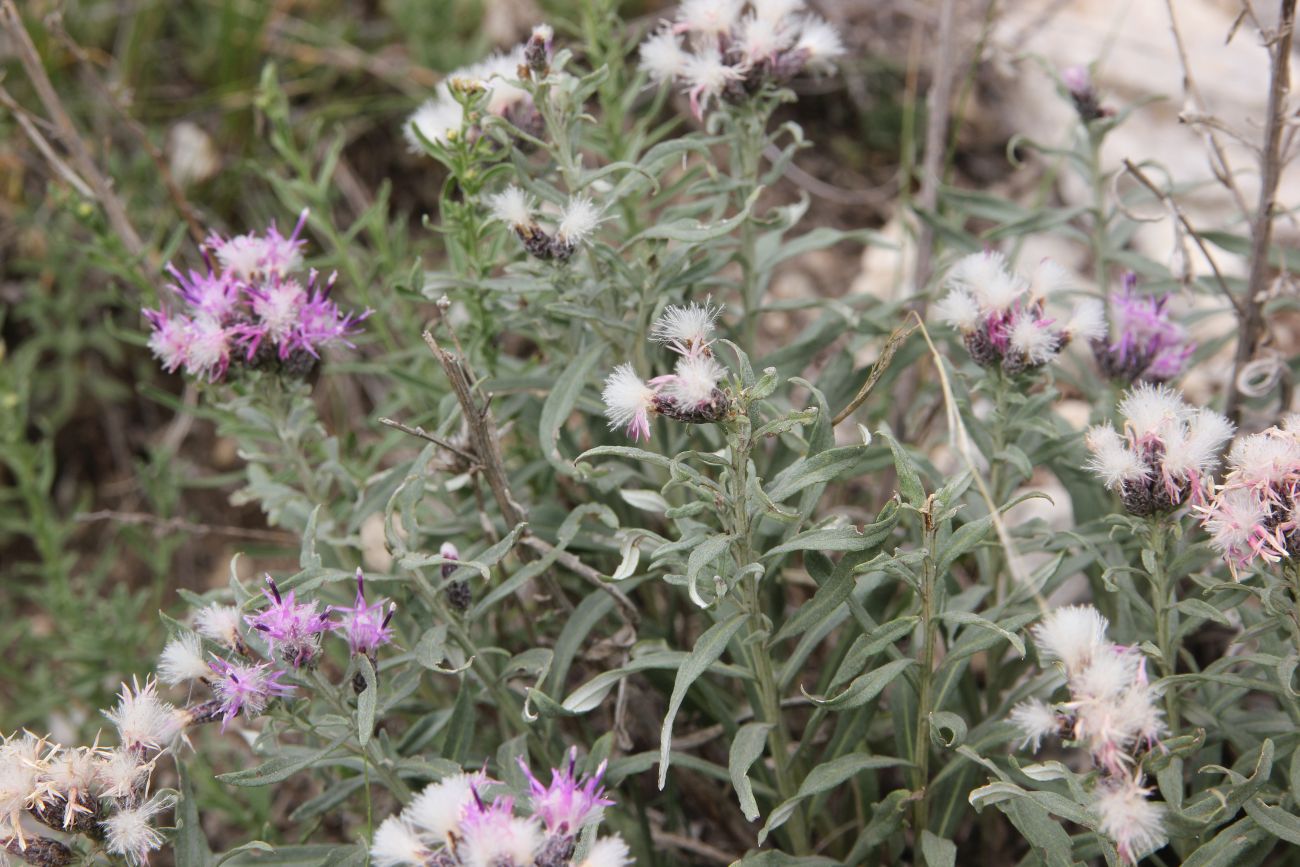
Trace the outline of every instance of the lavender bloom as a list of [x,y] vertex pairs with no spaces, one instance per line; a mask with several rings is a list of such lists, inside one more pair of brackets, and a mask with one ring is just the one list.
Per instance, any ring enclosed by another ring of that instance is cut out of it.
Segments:
[[1162,383],[1172,380],[1182,372],[1196,347],[1183,327],[1172,320],[1166,307],[1169,296],[1141,296],[1136,291],[1136,275],[1131,272],[1124,276],[1122,293],[1112,294],[1111,303],[1114,330],[1118,333],[1113,341],[1104,339],[1092,341],[1092,349],[1102,371],[1109,378],[1127,383],[1140,381]]
[[571,748],[567,766],[552,770],[551,785],[545,786],[532,774],[522,757],[518,761],[529,781],[533,815],[542,821],[548,834],[570,837],[575,836],[581,828],[600,821],[604,806],[611,806],[614,802],[603,797],[604,790],[600,783],[607,765],[603,761],[591,777],[580,777],[575,774],[577,748]]
[[246,622],[265,636],[273,652],[278,652],[281,657],[295,668],[312,665],[319,651],[321,634],[331,628],[328,615],[317,610],[318,602],[296,604],[294,591],[281,595],[273,579],[267,574],[266,579],[269,589],[262,591],[271,606],[258,614],[245,617]]
[[396,609],[395,603],[386,603],[382,600],[367,606],[364,595],[364,575],[359,567],[356,573],[357,593],[353,607],[331,606],[327,610],[341,614],[341,620],[331,623],[331,628],[342,631],[354,655],[372,655],[378,647],[388,643],[393,639],[389,623]]
[[193,376],[220,382],[232,363],[259,368],[270,364],[291,375],[306,375],[320,357],[320,347],[333,341],[351,345],[346,339],[371,312],[344,314],[329,297],[335,279],[332,274],[322,285],[315,270],[308,273],[305,284],[292,275],[302,267],[304,240],[298,238],[308,216],[305,210],[292,234],[285,238],[273,224],[261,235],[251,233],[226,239],[214,234],[206,241],[204,273],[192,270],[185,274],[171,266],[167,267],[174,281],[169,287],[180,307],[172,311],[166,302],[158,310],[143,310],[153,330],[148,345],[169,373],[181,368]]
[[279,681],[285,672],[271,668],[270,663],[234,664],[216,657],[211,664],[214,673],[213,690],[218,702],[223,732],[229,721],[241,713],[247,718],[259,716],[274,698],[292,695],[293,686]]

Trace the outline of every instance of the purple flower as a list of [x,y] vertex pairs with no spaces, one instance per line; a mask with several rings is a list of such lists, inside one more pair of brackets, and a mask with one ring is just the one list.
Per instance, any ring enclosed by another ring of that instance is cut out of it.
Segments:
[[273,652],[278,652],[281,657],[296,669],[313,663],[320,649],[320,635],[331,627],[328,615],[317,610],[318,602],[296,604],[294,591],[281,595],[273,579],[267,574],[266,579],[269,589],[262,591],[270,604],[268,608],[258,614],[245,617],[246,622],[265,636]]
[[198,314],[205,314],[221,322],[228,322],[236,315],[240,300],[240,286],[230,273],[208,269],[205,274],[190,269],[187,276],[170,264],[166,268],[176,282],[170,288],[175,292]]
[[278,682],[285,672],[271,667],[271,663],[237,664],[215,657],[211,664],[215,676],[211,687],[220,705],[219,711],[223,720],[222,731],[231,720],[241,713],[247,718],[256,717],[263,712],[273,698],[291,695],[294,686]]
[[392,641],[392,633],[389,624],[397,605],[382,600],[368,606],[364,597],[364,579],[362,570],[358,568],[356,573],[357,593],[353,607],[331,606],[327,610],[340,613],[341,619],[331,624],[333,629],[342,631],[354,655],[371,655],[379,647]]
[[1166,306],[1170,296],[1139,295],[1136,290],[1136,275],[1131,272],[1124,276],[1123,292],[1112,295],[1111,302],[1114,340],[1094,340],[1093,350],[1104,375],[1126,383],[1141,381],[1161,383],[1174,379],[1182,372],[1196,347],[1183,327],[1172,320]]
[[542,821],[548,833],[567,836],[576,835],[583,826],[599,821],[604,807],[615,803],[603,797],[604,790],[600,783],[607,765],[603,761],[591,777],[578,777],[575,773],[577,747],[571,749],[567,766],[552,770],[551,785],[545,786],[533,775],[523,759],[519,758],[519,764],[528,777],[533,815]]
[[320,346],[336,341],[345,343],[371,311],[344,314],[329,297],[335,278],[333,274],[322,284],[316,271],[310,271],[303,282],[300,273],[305,242],[298,237],[306,221],[305,210],[292,234],[286,239],[273,224],[261,235],[251,233],[226,239],[214,234],[205,243],[206,270],[183,273],[169,264],[168,270],[175,282],[170,287],[181,303],[182,310],[143,310],[153,329],[148,345],[170,373],[183,366],[187,374],[216,381],[224,377],[231,363],[273,368],[289,375],[306,375],[320,357]]

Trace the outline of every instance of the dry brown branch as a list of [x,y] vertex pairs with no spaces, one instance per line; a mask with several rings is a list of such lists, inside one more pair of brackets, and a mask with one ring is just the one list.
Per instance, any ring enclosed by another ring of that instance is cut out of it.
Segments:
[[409,426],[403,423],[387,417],[382,417],[377,420],[384,425],[401,431],[409,435],[423,439],[453,453],[467,461],[474,468],[478,467],[478,461],[476,456],[458,447],[449,441],[429,433],[419,426]]
[[94,192],[56,152],[41,132],[32,116],[18,104],[4,87],[0,85],[0,105],[4,105],[14,116],[28,138],[50,165],[52,169],[82,196],[88,199],[94,199]]
[[907,323],[897,328],[889,335],[878,359],[873,365],[866,381],[855,396],[832,420],[832,426],[836,426],[847,418],[864,402],[892,361],[893,357],[906,339],[918,326],[914,324]]
[[97,93],[115,112],[152,161],[175,207],[185,222],[192,238],[196,244],[201,246],[205,240],[205,234],[193,207],[173,176],[167,159],[153,142],[144,126],[131,115],[129,109],[96,72],[96,65],[85,50],[66,32],[59,20],[55,19],[50,25],[51,30],[68,50],[84,67],[87,78]]
[[[1251,213],[1245,199],[1237,185],[1225,152],[1211,125],[1203,125],[1207,145],[1211,157],[1210,166],[1216,178],[1231,194],[1244,219]],[[1198,116],[1209,117],[1211,113],[1192,73],[1187,50],[1174,12],[1174,0],[1165,0],[1171,29],[1182,72],[1184,90],[1198,110]],[[1179,119],[1192,124],[1198,124],[1190,115]]]
[[1195,243],[1210,266],[1222,292],[1240,316],[1245,314],[1240,301],[1231,290],[1212,255],[1200,235],[1190,222],[1183,211],[1169,194],[1160,188],[1135,164],[1125,157],[1123,164],[1125,171],[1133,177],[1161,201],[1169,207],[1185,230]]
[[1258,202],[1250,223],[1251,249],[1246,293],[1243,300],[1245,311],[1239,318],[1239,336],[1225,412],[1234,423],[1239,420],[1242,397],[1238,382],[1242,369],[1255,357],[1265,328],[1262,306],[1269,278],[1269,251],[1272,241],[1274,210],[1283,164],[1281,157],[1281,138],[1288,111],[1286,104],[1290,79],[1290,59],[1297,0],[1280,0],[1280,15],[1277,29],[1268,40],[1271,72],[1263,144],[1260,155],[1260,188]]
[[729,864],[736,863],[737,859],[729,853],[696,839],[657,829],[651,829],[652,839],[657,846],[665,846],[682,851],[722,864]]
[[132,256],[141,257],[146,251],[146,246],[132,224],[124,204],[95,162],[71,117],[65,108],[46,71],[38,52],[12,0],[0,0],[0,25],[9,35],[15,52],[52,122],[59,141],[71,156],[71,162],[93,192],[93,196],[103,209],[112,229]]
[[[955,0],[941,0],[938,21],[938,30],[932,59],[931,80],[927,98],[926,136],[920,172],[921,186],[914,204],[915,210],[928,212],[936,209],[942,176],[943,162],[947,149],[948,113],[950,106],[955,65]],[[919,295],[929,278],[934,240],[933,231],[928,222],[921,221],[918,232],[913,273],[914,285],[913,291]],[[916,306],[924,311],[924,300],[920,299]]]

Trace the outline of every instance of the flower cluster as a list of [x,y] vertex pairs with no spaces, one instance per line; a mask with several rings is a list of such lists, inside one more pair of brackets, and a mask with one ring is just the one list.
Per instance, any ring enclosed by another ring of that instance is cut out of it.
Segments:
[[298,238],[308,215],[304,210],[292,234],[285,238],[272,223],[263,236],[253,233],[226,238],[212,234],[203,247],[205,270],[184,273],[168,265],[174,283],[168,286],[180,305],[162,303],[158,309],[143,310],[152,330],[148,345],[169,373],[183,368],[187,374],[215,382],[223,379],[232,364],[280,370],[290,375],[304,376],[317,364],[321,347],[335,341],[345,342],[369,313],[344,314],[329,297],[336,275],[321,282],[315,269],[300,279],[304,241]]
[[588,196],[579,194],[572,197],[556,218],[553,232],[546,231],[538,222],[536,215],[536,204],[532,197],[515,185],[509,185],[506,189],[487,198],[487,206],[493,218],[505,224],[519,237],[528,253],[539,259],[567,261],[597,228],[602,219],[600,210]]
[[1147,679],[1144,657],[1133,647],[1117,645],[1106,639],[1108,621],[1093,607],[1084,605],[1061,608],[1050,613],[1032,630],[1041,661],[1056,661],[1066,674],[1069,700],[1051,704],[1034,698],[1015,707],[1010,716],[1023,735],[1022,745],[1036,752],[1046,736],[1067,737],[1087,748],[1102,777],[1094,791],[1094,807],[1101,829],[1115,842],[1121,857],[1131,863],[1164,844],[1163,807],[1148,800],[1138,754],[1157,745],[1165,728],[1156,693]]
[[[317,601],[297,602],[294,590],[282,594],[274,580],[267,576],[266,608],[242,618],[265,642],[271,659],[257,659],[241,631],[241,617],[237,608],[213,605],[200,609],[193,617],[194,632],[180,632],[165,647],[158,663],[159,678],[170,685],[200,681],[210,687],[212,698],[189,709],[192,723],[221,719],[223,728],[239,715],[249,718],[261,715],[274,699],[291,695],[294,687],[280,680],[288,673],[274,664],[275,658],[294,669],[314,667],[320,654],[322,635],[333,630],[344,637],[353,655],[365,655],[374,662],[377,649],[393,639],[389,624],[396,607],[392,602],[366,603],[363,572],[357,570],[355,603],[351,606],[331,606],[322,612]],[[205,654],[202,638],[218,646],[224,655]]]
[[1130,272],[1125,277],[1123,290],[1111,296],[1111,314],[1113,338],[1103,337],[1092,342],[1092,348],[1102,373],[1110,379],[1126,383],[1141,381],[1159,383],[1170,381],[1182,372],[1196,347],[1189,338],[1185,328],[1171,319],[1167,306],[1169,296],[1140,295],[1136,290],[1136,275]]
[[731,407],[731,400],[721,387],[726,371],[713,355],[711,347],[714,325],[721,308],[693,303],[688,306],[669,306],[653,326],[650,337],[679,355],[674,372],[643,382],[630,363],[619,364],[606,380],[602,396],[611,429],[624,428],[633,441],[650,439],[649,415],[657,413],[684,423],[708,423],[718,421],[726,416]]
[[370,852],[375,867],[513,867],[624,867],[632,863],[626,844],[617,835],[596,839],[583,862],[573,862],[579,831],[600,823],[604,807],[614,803],[606,798],[600,781],[605,769],[604,763],[589,777],[576,775],[576,748],[571,751],[565,767],[553,770],[550,785],[543,785],[520,759],[529,786],[527,815],[516,814],[514,797],[502,796],[488,801],[484,792],[500,783],[488,778],[485,772],[455,774],[423,789],[401,813],[388,817],[376,830]]
[[1030,281],[1011,271],[1003,254],[988,251],[963,257],[950,271],[947,278],[948,293],[937,306],[938,317],[959,331],[973,360],[985,367],[1000,367],[1010,375],[1047,365],[1074,338],[1095,339],[1105,335],[1104,305],[1094,299],[1086,299],[1075,305],[1070,316],[1062,323],[1047,311],[1048,300],[1070,286],[1071,278],[1066,271],[1049,260],[1043,260]]
[[1093,456],[1088,468],[1098,475],[1108,488],[1119,492],[1126,511],[1141,518],[1174,509],[1189,500],[1195,504],[1203,503],[1212,486],[1212,474],[1217,467],[1219,451],[1232,436],[1235,428],[1223,415],[1205,408],[1194,408],[1183,401],[1180,394],[1164,386],[1139,383],[1121,400],[1118,410],[1125,420],[1122,436],[1109,423],[1091,428],[1084,439]]
[[427,142],[446,146],[463,134],[472,142],[482,135],[481,119],[475,111],[466,112],[469,96],[480,96],[479,110],[504,120],[519,130],[535,137],[543,133],[543,120],[530,94],[519,82],[532,76],[543,77],[548,74],[552,49],[553,31],[548,25],[539,25],[526,43],[506,52],[498,52],[479,62],[453,71],[438,85],[433,96],[424,102],[404,123],[403,132],[413,153],[423,153]]
[[768,85],[781,85],[802,72],[825,72],[833,68],[833,61],[845,52],[837,30],[823,19],[805,10],[803,0],[684,0],[674,21],[667,21],[640,46],[641,67],[655,83],[678,82],[688,94],[693,115],[699,120],[715,99],[738,101]]
[[172,749],[193,719],[187,711],[177,709],[159,697],[153,680],[141,686],[138,681],[123,686],[116,706],[104,714],[117,730],[120,745],[112,748],[93,746],[66,747],[28,733],[14,734],[0,741],[0,850],[35,865],[67,865],[78,857],[69,843],[25,830],[22,823],[26,816],[63,835],[81,836],[134,867],[147,863],[149,853],[160,848],[164,839],[154,820],[176,802],[170,793],[149,794],[152,772],[161,755]]
[[1235,442],[1228,455],[1228,472],[1207,503],[1198,509],[1213,546],[1222,553],[1235,578],[1259,559],[1271,564],[1296,556],[1300,551],[1300,416],[1292,415],[1281,426],[1243,437]]

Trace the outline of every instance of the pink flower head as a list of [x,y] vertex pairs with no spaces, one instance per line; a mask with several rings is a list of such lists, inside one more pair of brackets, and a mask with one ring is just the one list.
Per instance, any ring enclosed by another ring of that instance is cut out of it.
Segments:
[[473,788],[471,801],[465,805],[459,824],[460,840],[457,846],[457,853],[465,864],[531,865],[542,843],[542,835],[535,819],[515,816],[513,812],[514,800],[508,797],[498,798],[488,804],[483,801],[477,789]]
[[167,270],[176,282],[170,288],[175,292],[196,312],[210,316],[221,322],[228,322],[235,313],[240,302],[239,286],[229,273],[208,269],[204,272],[191,270],[185,275],[169,263]]
[[149,348],[168,373],[172,373],[185,364],[189,349],[192,320],[183,314],[170,315],[164,310],[143,309],[143,313],[150,323],[153,329],[148,341]]
[[613,801],[604,798],[604,789],[600,784],[607,764],[603,761],[591,777],[580,777],[575,774],[577,747],[571,749],[567,766],[552,771],[551,785],[545,787],[531,772],[521,756],[519,763],[529,781],[533,815],[542,821],[548,833],[569,836],[576,835],[581,828],[600,821],[604,806],[613,805]]
[[331,623],[333,629],[342,631],[354,655],[370,655],[380,646],[392,641],[392,632],[388,625],[396,609],[396,604],[382,600],[367,606],[364,595],[364,579],[362,570],[358,568],[356,573],[357,591],[353,607],[331,606],[327,610],[340,613],[342,619]]
[[268,588],[262,591],[270,604],[268,608],[256,614],[244,617],[247,623],[265,636],[273,652],[278,652],[282,658],[296,668],[312,664],[319,651],[321,634],[331,628],[327,613],[318,612],[318,601],[296,604],[294,591],[281,595],[273,579],[266,575]]
[[1093,342],[1093,351],[1104,374],[1111,378],[1125,382],[1144,381],[1161,383],[1174,379],[1182,372],[1196,347],[1183,327],[1172,319],[1166,305],[1170,296],[1139,295],[1136,290],[1136,276],[1131,272],[1125,275],[1123,292],[1112,295],[1111,307],[1115,336],[1112,340],[1098,340]]
[[656,390],[639,378],[630,362],[616,367],[606,381],[602,396],[606,406],[605,414],[609,420],[611,429],[625,428],[628,436],[634,441],[649,440],[651,435],[649,415],[655,408]]
[[211,685],[219,705],[219,712],[223,720],[222,731],[233,718],[241,713],[247,718],[260,716],[273,698],[291,695],[294,686],[281,683],[279,679],[285,674],[282,670],[272,668],[270,663],[233,663],[215,656],[211,664],[215,676]]
[[305,242],[299,236],[305,224],[309,211],[304,208],[291,235],[287,238],[280,234],[274,222],[268,228],[264,236],[250,233],[225,239],[214,232],[205,243],[223,269],[237,279],[247,282],[272,275],[282,276],[301,267]]

